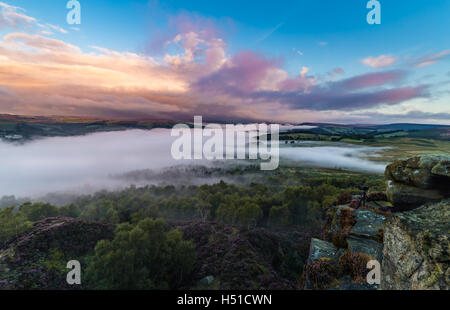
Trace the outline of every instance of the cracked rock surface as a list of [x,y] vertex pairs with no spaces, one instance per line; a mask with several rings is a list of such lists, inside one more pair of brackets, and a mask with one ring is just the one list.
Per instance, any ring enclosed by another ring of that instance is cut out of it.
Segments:
[[384,243],[382,267],[382,289],[404,290],[409,289],[417,290],[432,289],[450,289],[449,269],[450,257],[450,200],[445,200],[439,203],[426,205],[414,210],[396,214],[388,218],[384,231]]

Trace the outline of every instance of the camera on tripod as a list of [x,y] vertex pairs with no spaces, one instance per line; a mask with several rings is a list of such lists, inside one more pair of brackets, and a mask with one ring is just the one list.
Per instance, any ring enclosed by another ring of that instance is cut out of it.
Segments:
[[359,185],[358,188],[362,191],[367,192],[369,189],[369,187],[364,185]]

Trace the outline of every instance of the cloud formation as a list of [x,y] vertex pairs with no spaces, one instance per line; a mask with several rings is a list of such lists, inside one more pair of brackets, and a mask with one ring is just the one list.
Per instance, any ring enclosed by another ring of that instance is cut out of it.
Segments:
[[450,57],[450,49],[428,55],[415,59],[414,66],[414,67],[419,68],[430,66]]
[[[11,30],[0,41],[0,113],[86,115],[131,118],[166,118],[184,120],[192,120],[193,115],[203,114],[205,120],[218,121],[251,121],[256,120],[301,122],[309,117],[320,118],[320,111],[327,111],[326,117],[349,111],[358,111],[362,109],[371,109],[384,105],[396,105],[412,99],[428,97],[428,85],[408,86],[406,78],[411,72],[402,70],[394,70],[358,75],[342,79],[346,71],[338,65],[326,75],[331,81],[321,79],[311,73],[311,67],[301,66],[296,75],[290,75],[283,67],[283,59],[272,59],[252,50],[240,51],[231,55],[224,34],[215,25],[214,21],[185,13],[170,18],[169,27],[149,47],[148,51],[159,49],[164,52],[163,57],[154,57],[142,54],[110,50],[99,46],[92,46],[89,52],[63,40],[52,38],[41,32],[45,29],[65,34],[65,29],[42,23],[26,15],[23,10],[0,2],[0,23]],[[386,67],[393,58],[381,56],[370,62],[374,67]],[[448,54],[442,53],[422,59],[423,63],[437,61]]]
[[8,27],[16,29],[22,27],[27,27],[31,26],[36,23],[36,19],[32,17],[25,15],[23,9],[15,6],[13,6],[3,2],[0,2],[0,27]]
[[377,57],[368,57],[364,59],[361,60],[362,63],[370,67],[375,68],[382,68],[391,66],[395,64],[397,60],[397,58],[392,56],[393,55],[381,55]]
[[25,30],[33,32],[37,32],[41,34],[48,35],[53,35],[53,31],[64,34],[68,34],[67,30],[61,27],[47,23],[43,24],[38,21],[37,19],[26,14],[26,11],[22,8],[15,6],[2,2],[0,2],[0,30],[3,28],[8,28],[16,30]]

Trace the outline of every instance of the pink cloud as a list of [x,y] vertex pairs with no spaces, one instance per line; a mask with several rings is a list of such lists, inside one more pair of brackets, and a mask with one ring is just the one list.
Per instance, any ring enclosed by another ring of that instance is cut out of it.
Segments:
[[162,31],[159,29],[147,46],[147,52],[159,52],[164,51],[168,44],[172,42],[177,35],[184,36],[190,33],[196,33],[200,39],[207,41],[211,41],[217,38],[222,38],[222,40],[226,39],[226,32],[221,29],[226,28],[228,29],[233,27],[233,22],[229,19],[225,18],[219,21],[215,19],[203,17],[197,14],[183,12],[175,16],[169,16],[167,27]]
[[297,77],[284,80],[279,85],[279,89],[282,91],[294,91],[307,92],[310,87],[314,85],[315,85],[316,81],[314,77],[308,76],[308,71],[309,73],[310,68],[306,67],[302,67],[302,69],[300,73]]
[[263,81],[266,80],[271,71],[276,69],[280,61],[268,60],[262,56],[252,51],[242,51],[231,58],[222,68],[210,75],[203,78],[195,84],[196,89],[200,91],[211,92],[222,92],[220,93],[235,92],[249,93],[259,89]]
[[408,74],[404,71],[398,70],[392,70],[388,71],[373,73],[365,74],[357,76],[335,83],[334,86],[335,87],[343,88],[348,90],[352,90],[370,87],[380,86],[389,83],[401,80]]
[[425,56],[418,59],[416,59],[416,61],[413,67],[420,68],[432,65],[437,63],[449,57],[450,55],[450,50],[445,50],[443,51]]
[[169,28],[174,29],[179,33],[183,34],[192,32],[197,33],[202,33],[205,40],[206,39],[212,39],[218,37],[223,37],[224,33],[216,26],[217,22],[211,18],[207,18],[200,16],[196,14],[192,14],[185,12],[178,15],[174,16],[169,19]]
[[337,66],[334,70],[333,68],[333,72],[340,75],[344,75],[345,73],[345,72],[342,68],[338,67]]
[[345,73],[345,72],[342,68],[338,67],[334,68],[331,72],[328,72],[328,76],[332,78],[336,77],[338,75],[344,75]]
[[393,55],[381,55],[377,57],[368,57],[364,59],[361,60],[362,63],[373,68],[382,68],[391,66],[395,64],[397,60],[397,58],[392,56]]

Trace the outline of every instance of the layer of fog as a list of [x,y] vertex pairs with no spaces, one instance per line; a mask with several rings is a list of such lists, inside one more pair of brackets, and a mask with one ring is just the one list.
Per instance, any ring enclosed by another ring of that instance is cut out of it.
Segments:
[[76,189],[94,190],[104,188],[115,188],[118,184],[111,175],[122,174],[133,170],[146,169],[159,169],[182,163],[173,159],[170,152],[172,143],[169,131],[164,129],[156,129],[150,131],[136,130],[96,133],[84,136],[70,137],[54,137],[35,140],[24,144],[10,144],[0,141],[0,157],[3,163],[0,167],[0,195],[32,196],[45,194],[46,192]]
[[317,128],[317,126],[303,125],[292,125],[288,124],[286,125],[281,125],[279,126],[280,130],[280,132],[285,132],[297,130],[308,130],[312,129]]
[[[132,171],[146,170],[159,171],[175,166],[184,165],[200,165],[215,167],[217,163],[204,160],[185,160],[177,161],[171,157],[171,145],[175,138],[170,136],[170,129],[155,129],[150,131],[138,130],[132,130],[117,132],[96,133],[84,136],[74,137],[55,137],[36,140],[22,144],[12,144],[0,141],[0,157],[2,161],[0,168],[0,196],[9,195],[32,197],[40,196],[50,192],[62,191],[91,193],[101,189],[115,189],[124,187],[132,184],[141,185],[146,182],[145,177],[140,184],[136,184],[133,180],[120,177]],[[319,144],[300,147],[283,146],[280,151],[282,161],[292,161],[321,167],[381,173],[384,169],[384,165],[373,162],[364,158],[370,153],[375,154],[379,149],[364,147],[359,148],[344,145],[334,146],[323,146]],[[219,180],[214,179],[204,180],[200,177],[196,180],[190,180],[195,183],[211,183]],[[158,181],[154,178],[146,183],[154,184]]]
[[317,142],[315,143],[307,142],[302,144],[312,145],[310,146],[292,147],[292,146],[280,148],[280,155],[281,159],[284,163],[288,161],[316,167],[338,169],[362,172],[377,173],[383,173],[386,165],[383,163],[379,163],[369,160],[369,158],[375,159],[381,155],[379,153],[383,151],[383,148],[379,148],[362,146],[355,146],[347,144],[332,143],[337,146],[328,145],[324,146],[323,143]]

